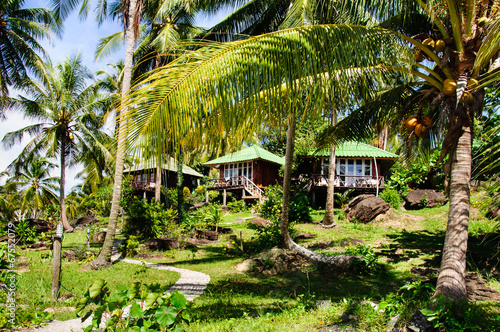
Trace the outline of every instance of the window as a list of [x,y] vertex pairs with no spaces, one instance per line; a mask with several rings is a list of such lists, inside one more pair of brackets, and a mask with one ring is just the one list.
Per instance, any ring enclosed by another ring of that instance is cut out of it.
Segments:
[[252,162],[239,162],[241,163],[225,164],[224,167],[224,178],[234,177],[239,176],[245,176],[252,181],[253,169],[252,165],[253,166]]

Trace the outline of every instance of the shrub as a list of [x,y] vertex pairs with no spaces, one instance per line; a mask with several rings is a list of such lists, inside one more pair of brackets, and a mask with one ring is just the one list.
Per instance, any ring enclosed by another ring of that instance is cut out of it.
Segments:
[[184,187],[183,190],[183,195],[186,200],[191,194],[191,192],[189,188],[188,187]]
[[[99,326],[104,317],[108,317],[106,324],[106,330],[117,331],[183,331],[181,324],[189,322],[191,318],[186,299],[183,294],[176,290],[171,294],[166,292],[166,287],[155,284],[141,286],[141,282],[136,282],[129,288],[111,296],[109,289],[105,281],[101,279],[94,282],[76,305],[76,312],[77,316],[87,318],[94,314],[91,325],[87,330],[95,329],[99,330]],[[124,308],[130,304],[130,318],[124,317]],[[88,305],[90,310],[83,314]]]
[[246,210],[245,202],[242,200],[235,200],[235,201],[227,203],[227,207],[234,213],[236,213],[241,212]]
[[197,193],[197,194],[202,196],[205,195],[206,190],[205,187],[200,185],[201,186],[199,186],[195,189],[195,193]]
[[401,197],[397,191],[398,190],[392,189],[385,189],[384,191],[379,194],[379,197],[383,199],[386,202],[390,204],[393,209],[399,210],[402,203],[402,201]]
[[[271,248],[277,246],[283,246],[283,238],[281,234],[280,223],[277,219],[271,219],[270,224],[265,227],[249,224],[248,227],[255,230],[257,235],[251,239],[254,243],[253,251],[260,251],[264,249]],[[291,224],[290,227],[290,234],[293,234],[295,232]]]
[[[264,196],[268,198],[264,200],[256,207],[262,217],[271,220],[281,220],[283,188],[278,185],[272,185],[265,191]],[[311,210],[307,197],[304,193],[300,192],[291,196],[290,200],[289,215],[289,222],[309,222],[313,220],[310,214]]]
[[36,231],[34,226],[30,228],[29,225],[29,221],[25,219],[18,223],[15,229],[16,239],[21,245],[26,245],[26,244],[34,242],[36,239]]
[[138,235],[145,238],[165,236],[177,237],[179,229],[175,223],[177,216],[177,212],[171,208],[165,209],[164,204],[159,202],[153,202],[149,203],[141,199],[134,202],[127,210],[127,221],[125,227],[125,233],[129,235]]
[[209,201],[210,203],[220,200],[220,192],[218,191],[209,191]]

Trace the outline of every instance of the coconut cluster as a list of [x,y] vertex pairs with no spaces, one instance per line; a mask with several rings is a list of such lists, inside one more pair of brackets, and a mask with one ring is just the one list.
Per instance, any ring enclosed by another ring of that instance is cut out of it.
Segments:
[[[445,50],[446,46],[446,42],[441,39],[435,41],[433,38],[427,38],[422,41],[423,45],[428,48],[432,51],[437,54],[441,53]],[[457,83],[453,78],[444,79],[442,93],[448,96],[454,96],[456,92]],[[425,53],[421,49],[415,50],[415,60],[418,62],[422,62],[426,57]],[[469,78],[468,83],[468,89],[473,90],[479,86],[479,81],[474,78]],[[461,102],[468,102],[472,100],[472,96],[470,92],[466,91],[462,96]]]
[[425,138],[428,134],[428,129],[431,125],[432,127],[433,122],[432,118],[429,116],[425,116],[421,118],[419,118],[413,117],[406,120],[404,124],[406,128],[410,131],[414,131],[416,135],[420,138]]

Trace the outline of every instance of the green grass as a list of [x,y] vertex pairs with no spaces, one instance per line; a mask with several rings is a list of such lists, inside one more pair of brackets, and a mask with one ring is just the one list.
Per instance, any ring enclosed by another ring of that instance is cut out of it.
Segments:
[[[166,263],[178,267],[207,273],[212,278],[205,293],[194,301],[192,310],[193,322],[184,328],[188,331],[313,331],[332,324],[348,324],[342,320],[347,315],[355,315],[358,319],[350,323],[361,331],[384,331],[391,316],[373,309],[366,301],[377,302],[400,298],[401,287],[409,282],[434,276],[421,276],[411,273],[411,267],[439,269],[447,218],[448,206],[413,211],[397,211],[389,218],[367,224],[349,223],[341,211],[336,211],[337,228],[325,229],[319,223],[325,210],[313,210],[313,223],[294,225],[298,231],[317,234],[316,238],[299,243],[315,251],[333,254],[344,252],[340,244],[345,239],[352,238],[361,240],[376,253],[377,261],[374,267],[362,273],[352,273],[332,270],[326,267],[307,264],[299,270],[276,276],[268,276],[258,273],[238,273],[234,267],[250,256],[246,254],[240,257],[228,255],[224,249],[233,239],[230,234],[221,235],[218,243],[189,250],[172,250],[162,253],[163,258],[147,261]],[[62,284],[70,292],[80,296],[95,278],[102,278],[108,281],[112,289],[126,287],[136,280],[148,283],[156,280],[170,285],[179,277],[174,273],[149,269],[121,262],[108,269],[97,271],[85,271],[76,263],[64,264]],[[500,278],[495,269],[499,256],[494,256],[499,240],[493,224],[476,210],[471,216],[468,262],[468,270],[479,274],[488,281],[487,285],[500,291]],[[55,304],[49,298],[51,268],[50,261],[41,261],[38,252],[26,252],[22,254],[29,259],[29,272],[22,273],[19,283],[22,295],[22,302],[39,308],[75,305],[74,300]],[[251,245],[255,232],[245,224],[234,220],[251,216],[249,212],[223,215],[223,226],[232,228],[238,239],[242,233],[245,247]],[[489,330],[495,330],[498,325],[499,306],[493,303],[484,302],[474,304],[470,312],[481,312],[478,318],[490,324]],[[83,231],[67,235],[64,241],[64,249],[81,245],[86,241]],[[426,303],[417,300],[398,305],[405,307],[401,320],[407,320],[412,313]],[[324,308],[316,308],[315,304],[317,300],[331,301],[331,306]],[[60,314],[57,319],[74,318],[74,313]]]

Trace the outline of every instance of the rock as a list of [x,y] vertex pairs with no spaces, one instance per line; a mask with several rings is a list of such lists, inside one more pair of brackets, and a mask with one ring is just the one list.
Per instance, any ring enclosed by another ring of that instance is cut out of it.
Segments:
[[92,239],[92,243],[103,243],[105,239],[106,235],[106,232],[97,232],[93,234]]
[[29,223],[29,227],[35,227],[36,232],[39,233],[45,233],[50,231],[52,229],[51,228],[50,224],[46,221],[39,219],[34,219],[28,218],[30,219],[27,219]]
[[297,240],[311,239],[317,237],[317,234],[307,233],[300,232],[295,235],[294,239]]
[[72,226],[80,226],[87,225],[94,222],[97,218],[94,216],[85,216],[74,220],[69,224]]
[[246,260],[239,264],[235,266],[236,271],[238,272],[242,272],[242,273],[255,271],[261,264],[258,263],[260,262],[253,259],[246,259]]
[[420,209],[426,207],[434,207],[444,205],[447,201],[447,199],[443,193],[439,191],[427,189],[417,189],[410,192],[405,199],[405,205],[404,205],[407,210],[416,209]]
[[[220,234],[231,234],[233,233],[233,229],[232,228],[222,227],[218,226],[220,227],[217,227],[217,232]],[[211,227],[211,229],[209,230],[215,231],[216,229],[216,227]]]
[[387,326],[386,332],[392,332],[394,329],[396,325],[400,318],[400,314],[397,314],[397,315],[391,318]]
[[218,233],[214,231],[206,230],[202,231],[197,231],[196,237],[200,239],[207,239],[213,241],[217,241],[218,239]]
[[146,240],[143,244],[149,249],[154,251],[161,250],[178,249],[179,247],[179,243],[177,239],[165,238],[161,239],[152,239]]
[[68,251],[64,251],[62,256],[65,258],[66,258],[70,261],[76,260],[76,258],[75,254],[73,250],[66,250]]
[[270,223],[270,221],[263,218],[256,218],[250,221],[249,222],[249,223],[257,227],[267,227]]
[[347,216],[347,220],[351,222],[355,219],[358,222],[367,223],[375,219],[377,216],[385,213],[391,209],[391,206],[381,198],[374,195],[359,195],[350,201],[347,206],[345,210]]
[[351,238],[345,238],[347,239],[342,240],[339,245],[344,248],[345,247],[347,247],[351,246],[355,247],[361,244],[365,244],[365,242],[363,240]]
[[195,247],[198,245],[203,245],[212,244],[215,242],[205,239],[199,239],[191,238],[187,238],[185,241],[186,243],[191,245]]

